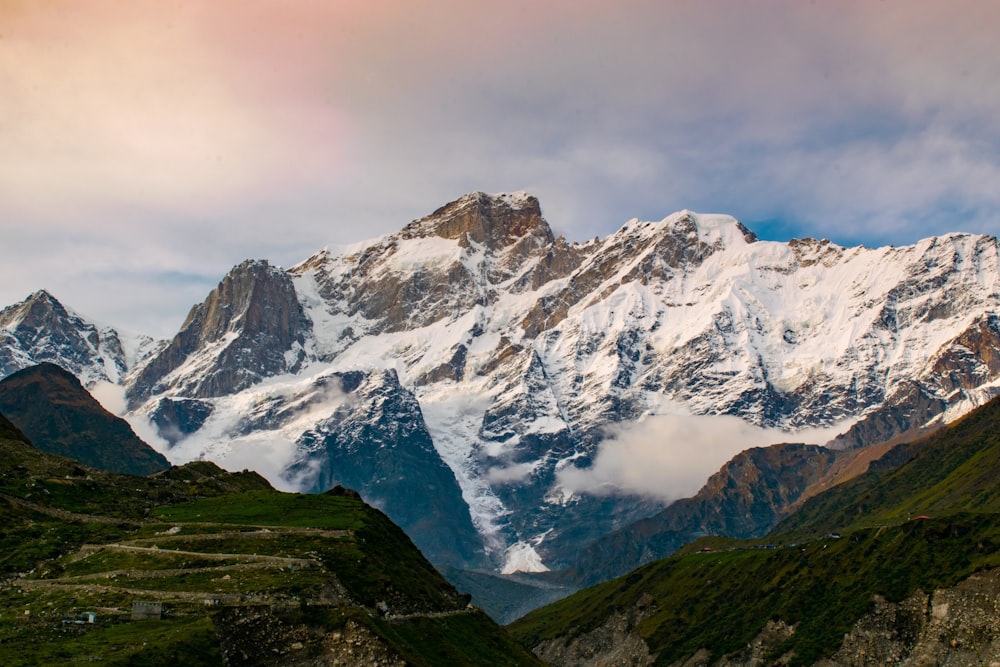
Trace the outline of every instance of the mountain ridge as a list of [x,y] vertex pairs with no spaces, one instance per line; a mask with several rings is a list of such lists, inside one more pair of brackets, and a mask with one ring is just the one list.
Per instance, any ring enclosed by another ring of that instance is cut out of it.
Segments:
[[681,554],[655,562],[536,611],[509,626],[515,635],[553,665],[595,664],[628,658],[628,664],[771,665],[846,665],[870,663],[978,665],[998,660],[996,605],[1000,603],[997,545],[1000,534],[1000,501],[996,481],[1000,458],[1000,397],[914,443],[900,443],[882,457],[896,460],[872,464],[869,472],[818,494],[759,543],[707,537],[685,548]]
[[[570,466],[588,471],[607,442],[609,428],[627,428],[664,414],[735,415],[755,425],[787,429],[825,427],[860,418],[854,434],[837,446],[858,447],[939,420],[951,420],[999,392],[995,311],[1000,303],[1000,265],[995,237],[954,234],[899,248],[846,248],[827,241],[762,242],[732,217],[680,211],[657,222],[630,221],[609,236],[577,244],[553,237],[536,199],[528,195],[487,195],[474,192],[395,232],[348,248],[326,248],[288,270],[235,268],[195,311],[216,314],[211,337],[180,333],[163,349],[185,350],[184,362],[158,365],[172,354],[162,351],[131,366],[121,381],[132,401],[129,419],[151,422],[170,436],[157,446],[176,461],[213,457],[222,463],[271,441],[270,458],[284,457],[267,475],[278,484],[292,484],[303,456],[324,455],[306,442],[309,430],[338,411],[344,395],[319,397],[314,387],[356,373],[395,371],[400,390],[414,396],[435,452],[425,451],[428,467],[443,462],[452,472],[487,559],[497,571],[567,568],[583,546],[630,522],[662,511],[666,502],[619,488],[616,494],[596,495],[562,486],[560,472]],[[235,293],[248,294],[258,287],[281,307],[280,326],[251,325]],[[7,327],[7,346],[27,358],[26,345]],[[268,426],[266,414],[285,415]],[[226,290],[244,280],[246,289]]]
[[171,465],[164,456],[150,447],[136,435],[126,421],[107,412],[84,388],[75,376],[55,364],[45,362],[16,372],[0,380],[0,411],[30,439],[43,445],[48,452],[71,458],[101,469],[128,474],[144,475],[168,469]]

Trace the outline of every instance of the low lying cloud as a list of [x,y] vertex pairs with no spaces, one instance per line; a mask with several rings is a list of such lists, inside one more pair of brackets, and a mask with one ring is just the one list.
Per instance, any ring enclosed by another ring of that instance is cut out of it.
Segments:
[[738,453],[749,448],[785,442],[825,443],[844,430],[844,425],[823,429],[810,429],[794,432],[760,428],[733,416],[691,416],[662,415],[651,417],[635,425],[619,429],[600,445],[592,466],[588,468],[568,466],[557,473],[557,483],[567,491],[602,496],[632,493],[669,501],[692,496],[703,486],[707,479]]
[[487,480],[492,484],[509,484],[524,481],[538,466],[538,462],[525,462],[510,465],[505,467],[491,467],[487,473]]

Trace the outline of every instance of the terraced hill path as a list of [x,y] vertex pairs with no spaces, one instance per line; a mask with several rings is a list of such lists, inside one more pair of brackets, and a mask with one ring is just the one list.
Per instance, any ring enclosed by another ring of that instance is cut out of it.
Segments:
[[[219,532],[181,534],[181,526],[173,526],[154,536],[108,544],[85,544],[66,559],[68,564],[78,563],[99,554],[111,552],[138,554],[154,568],[109,569],[91,573],[53,577],[23,576],[12,583],[25,590],[52,589],[115,593],[181,602],[200,602],[204,600],[216,600],[227,603],[237,602],[245,596],[239,593],[212,591],[159,590],[155,588],[124,586],[106,582],[122,579],[132,582],[179,577],[196,574],[217,573],[227,581],[230,573],[272,569],[290,571],[323,566],[317,559],[241,552],[219,552],[190,549],[191,543],[212,542],[234,539],[257,541],[269,541],[290,535],[336,539],[351,538],[354,531],[274,526],[255,526],[238,531],[233,524],[201,522],[184,524],[184,528],[221,528]],[[155,561],[181,559],[186,557],[201,564],[189,566],[156,568]],[[262,595],[256,592],[253,596],[257,602],[284,602],[284,596]],[[183,544],[187,549],[172,548],[171,544]],[[215,561],[219,564],[204,565],[205,561]]]

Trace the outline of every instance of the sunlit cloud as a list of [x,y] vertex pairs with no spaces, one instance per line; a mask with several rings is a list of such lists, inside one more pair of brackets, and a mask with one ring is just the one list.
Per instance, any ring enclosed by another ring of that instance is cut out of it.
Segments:
[[[729,213],[747,222],[776,221],[757,233],[825,237],[840,243],[903,244],[950,231],[1000,233],[997,178],[1000,167],[1000,56],[993,33],[1000,17],[996,3],[907,1],[822,3],[710,1],[538,2],[294,2],[56,0],[44,3],[6,3],[0,10],[0,208],[0,303],[10,303],[43,286],[81,311],[103,317],[115,302],[144,303],[164,314],[133,311],[132,324],[181,320],[184,310],[153,277],[173,272],[219,276],[248,256],[290,266],[328,243],[347,243],[391,231],[468,191],[532,190],[556,231],[576,241],[610,233],[630,217],[658,220],[678,209]],[[106,266],[147,265],[149,278],[117,283]],[[97,267],[106,280],[79,280]]]

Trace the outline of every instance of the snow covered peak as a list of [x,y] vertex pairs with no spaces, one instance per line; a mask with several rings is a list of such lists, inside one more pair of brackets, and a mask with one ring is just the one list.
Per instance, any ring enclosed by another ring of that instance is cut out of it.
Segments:
[[12,330],[26,320],[32,320],[39,321],[54,318],[69,318],[69,313],[57,299],[47,291],[43,289],[31,294],[23,301],[3,309],[0,313],[0,327]]
[[664,218],[660,224],[668,228],[673,235],[677,237],[687,236],[691,241],[699,241],[709,245],[718,250],[727,248],[732,249],[758,241],[756,235],[741,223],[731,216],[722,214],[703,214],[690,211],[685,209]]
[[62,305],[55,297],[45,290],[38,290],[23,301],[0,310],[0,339],[4,344],[0,351],[0,377],[42,362],[51,362],[74,374],[89,388],[99,381],[119,382],[128,370],[128,360],[117,332],[112,328],[96,324]]

